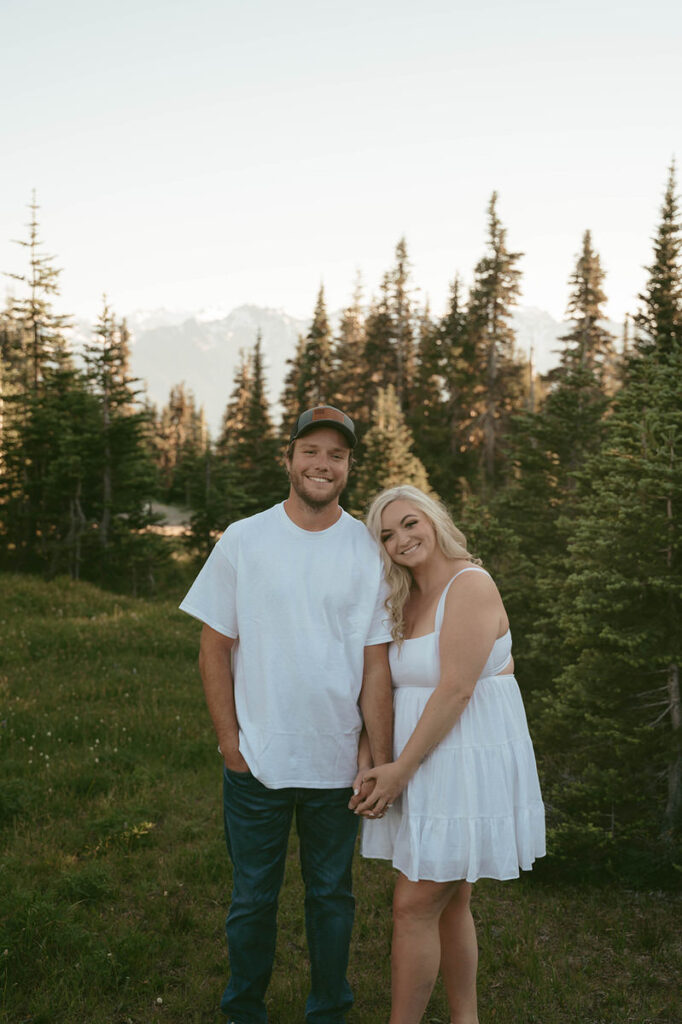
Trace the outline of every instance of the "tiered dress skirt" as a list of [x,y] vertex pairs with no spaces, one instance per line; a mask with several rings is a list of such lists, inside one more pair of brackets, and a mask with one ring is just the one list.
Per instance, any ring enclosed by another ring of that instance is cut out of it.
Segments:
[[[436,881],[463,879],[473,882],[482,877],[509,879],[519,876],[519,869],[530,869],[535,859],[545,854],[545,828],[544,811],[533,748],[520,691],[514,675],[504,674],[479,678],[468,706],[449,733],[425,759],[400,796],[382,819],[363,821],[362,853],[365,857],[389,859],[409,880],[428,879]],[[434,689],[426,686],[397,686],[394,692],[394,758],[399,756]]]

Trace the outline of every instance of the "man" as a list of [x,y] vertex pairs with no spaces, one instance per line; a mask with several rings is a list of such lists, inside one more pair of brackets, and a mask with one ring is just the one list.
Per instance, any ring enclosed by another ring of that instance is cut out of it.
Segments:
[[[277,899],[282,882],[291,820],[295,814],[300,846],[312,983],[305,1014],[309,1024],[342,1024],[353,998],[345,975],[354,908],[351,886],[351,863],[358,822],[350,787],[360,791],[362,770],[391,759],[392,701],[387,656],[388,631],[383,603],[385,594],[379,553],[366,527],[342,510],[337,501],[348,479],[356,437],[352,420],[333,406],[318,406],[301,414],[293,427],[285,460],[290,482],[288,499],[266,511],[228,526],[180,607],[203,622],[199,663],[206,697],[224,761],[223,784],[226,844],[233,864],[233,894],[226,924],[231,975],[220,1006],[233,1024],[260,1024],[267,1021],[264,997],[271,973],[275,948]],[[358,742],[364,718],[364,731],[358,756]]]

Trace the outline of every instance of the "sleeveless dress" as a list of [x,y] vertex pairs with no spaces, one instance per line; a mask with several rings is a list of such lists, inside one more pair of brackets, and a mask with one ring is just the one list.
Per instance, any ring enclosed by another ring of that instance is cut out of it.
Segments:
[[[509,630],[495,642],[468,705],[451,730],[423,761],[398,799],[380,820],[364,819],[361,852],[364,857],[388,859],[410,880],[446,881],[464,879],[472,883],[481,877],[508,879],[519,876],[519,868],[530,869],[536,857],[545,855],[544,811],[534,755],[519,687],[513,674],[499,674],[511,660],[511,634]],[[454,580],[465,571],[486,571],[473,566],[463,569],[450,580],[439,599],[433,633],[388,646],[394,690],[394,759],[400,755],[440,677],[439,642],[446,596]]]

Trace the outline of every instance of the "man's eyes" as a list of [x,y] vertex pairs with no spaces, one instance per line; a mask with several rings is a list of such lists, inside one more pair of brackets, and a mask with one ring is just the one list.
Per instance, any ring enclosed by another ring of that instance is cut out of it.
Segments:
[[[341,461],[345,458],[344,453],[335,453],[333,452],[329,454],[331,458],[337,461]],[[303,454],[307,456],[316,456],[320,453],[315,449],[303,449]]]

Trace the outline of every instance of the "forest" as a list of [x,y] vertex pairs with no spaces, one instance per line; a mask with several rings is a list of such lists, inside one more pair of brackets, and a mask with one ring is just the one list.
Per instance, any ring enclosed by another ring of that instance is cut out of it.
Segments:
[[[359,517],[380,488],[409,481],[441,497],[498,583],[511,619],[519,677],[538,757],[548,815],[550,856],[542,870],[569,878],[616,877],[667,885],[679,882],[682,865],[682,739],[679,672],[682,632],[680,504],[682,500],[682,227],[674,164],[667,177],[643,291],[620,339],[605,330],[605,272],[588,229],[576,241],[576,263],[568,276],[565,327],[557,366],[543,377],[517,349],[509,318],[522,289],[521,254],[510,247],[493,193],[482,252],[467,290],[457,274],[442,317],[418,303],[406,241],[401,239],[377,293],[366,302],[359,285],[333,331],[321,286],[308,331],[291,354],[279,401],[284,415],[276,423],[270,406],[260,336],[242,353],[217,437],[210,438],[198,400],[178,381],[163,408],[155,408],[130,370],[130,332],[105,299],[91,339],[78,353],[70,345],[70,318],[58,312],[59,270],[41,242],[38,203],[33,197],[26,239],[20,243],[24,269],[10,272],[15,292],[0,315],[0,570],[86,581],[143,599],[169,584],[178,550],[193,567],[201,563],[226,525],[283,499],[288,487],[281,457],[291,424],[300,410],[322,402],[339,406],[356,421],[360,442],[344,505]],[[155,528],[154,501],[181,505],[192,521],[182,541],[170,540]]]

